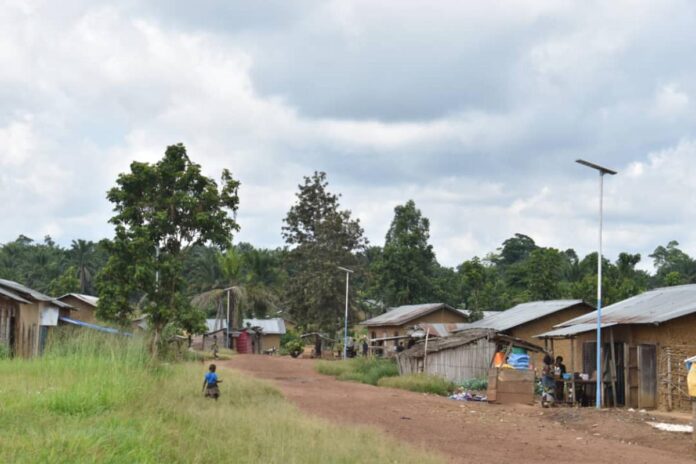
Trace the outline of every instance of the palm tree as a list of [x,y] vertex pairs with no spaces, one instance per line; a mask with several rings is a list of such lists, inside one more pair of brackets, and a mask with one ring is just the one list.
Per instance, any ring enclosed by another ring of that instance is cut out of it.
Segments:
[[75,265],[80,283],[80,290],[82,294],[87,293],[92,286],[92,282],[94,273],[94,268],[92,260],[95,250],[95,246],[94,242],[78,239],[71,242],[70,256]]

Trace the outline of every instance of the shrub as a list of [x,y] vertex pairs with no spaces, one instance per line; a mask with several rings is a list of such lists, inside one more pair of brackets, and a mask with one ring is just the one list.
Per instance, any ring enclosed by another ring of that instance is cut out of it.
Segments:
[[0,345],[0,360],[2,359],[6,359],[10,358],[10,351],[8,346],[1,344]]
[[481,391],[486,390],[488,386],[488,382],[487,378],[475,378],[464,381],[460,386],[466,390],[470,390]]
[[317,371],[323,374],[335,376],[340,380],[344,380],[355,381],[372,385],[376,385],[381,378],[394,376],[398,376],[398,369],[394,361],[389,359],[367,358],[357,358],[344,361],[325,361],[317,364]]
[[378,385],[386,387],[397,388],[416,392],[436,394],[436,395],[447,396],[455,389],[455,385],[451,382],[441,377],[425,374],[410,374],[408,375],[382,378],[378,381]]

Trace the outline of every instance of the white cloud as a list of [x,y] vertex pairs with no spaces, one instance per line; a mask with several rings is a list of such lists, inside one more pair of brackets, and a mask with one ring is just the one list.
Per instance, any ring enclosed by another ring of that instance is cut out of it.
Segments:
[[689,96],[696,91],[696,65],[669,52],[678,44],[696,41],[696,16],[687,3],[617,2],[513,2],[495,8],[477,2],[451,2],[434,7],[431,2],[303,2],[301,12],[280,3],[261,6],[230,2],[217,11],[174,1],[165,11],[135,2],[67,2],[60,5],[38,0],[8,4],[0,21],[0,215],[8,226],[0,229],[0,241],[9,241],[21,233],[39,238],[48,232],[64,244],[77,237],[97,239],[111,234],[105,192],[133,160],[155,161],[169,143],[184,142],[209,176],[228,166],[242,182],[239,238],[263,246],[281,245],[280,226],[302,176],[317,170],[327,170],[332,189],[343,193],[342,203],[360,218],[372,243],[381,244],[396,205],[412,198],[431,220],[432,238],[439,260],[449,265],[491,251],[515,232],[530,234],[543,245],[592,251],[596,237],[596,179],[573,164],[575,157],[595,159],[622,171],[607,181],[607,249],[610,256],[624,250],[648,253],[657,245],[677,238],[695,255],[692,179],[696,168],[696,121]]

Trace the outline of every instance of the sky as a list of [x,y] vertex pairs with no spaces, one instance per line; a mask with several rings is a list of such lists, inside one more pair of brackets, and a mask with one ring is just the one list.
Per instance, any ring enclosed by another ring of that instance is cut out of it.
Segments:
[[696,256],[696,65],[696,3],[687,1],[455,1],[443,0],[289,1],[67,1],[0,0],[0,244],[23,234],[38,240],[49,234],[63,246],[78,238],[95,240],[112,236],[106,192],[133,160],[156,162],[169,144],[182,142],[207,175],[217,178],[226,167],[242,182],[238,218],[241,230],[234,239],[265,247],[282,246],[281,226],[302,178],[316,170],[327,172],[331,190],[342,194],[341,204],[359,218],[372,245],[382,245],[396,206],[412,198],[431,223],[431,240],[439,262],[450,267],[493,251],[516,232],[530,235],[540,245],[589,253],[596,249],[598,222],[598,175],[573,161],[580,157],[611,167],[620,174],[605,178],[605,253],[613,260],[621,250],[643,254],[642,268],[651,268],[650,252],[673,239],[687,252]]

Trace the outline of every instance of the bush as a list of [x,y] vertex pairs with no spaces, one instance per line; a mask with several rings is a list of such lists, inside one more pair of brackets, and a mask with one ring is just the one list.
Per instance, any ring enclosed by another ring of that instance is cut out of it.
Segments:
[[482,391],[487,390],[488,382],[487,378],[474,378],[463,382],[460,386],[466,390]]
[[325,361],[317,364],[317,371],[323,374],[334,376],[341,380],[355,381],[372,385],[376,385],[381,378],[396,376],[398,375],[398,369],[394,361],[389,359],[365,358],[356,358],[345,361]]
[[2,359],[6,359],[10,358],[10,351],[8,346],[0,344],[0,360]]
[[381,378],[378,382],[379,386],[403,389],[416,392],[436,394],[442,396],[448,396],[456,387],[453,383],[441,377],[425,374],[411,374],[402,376]]

